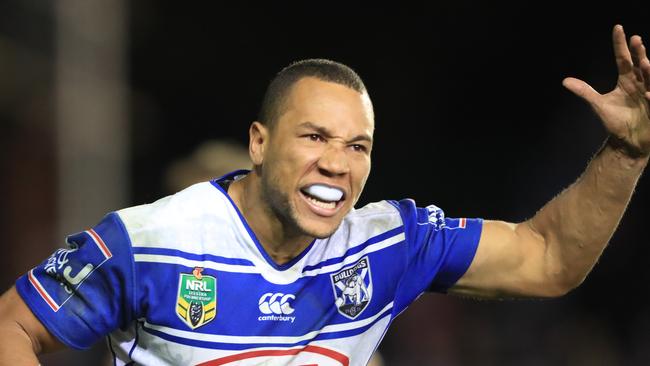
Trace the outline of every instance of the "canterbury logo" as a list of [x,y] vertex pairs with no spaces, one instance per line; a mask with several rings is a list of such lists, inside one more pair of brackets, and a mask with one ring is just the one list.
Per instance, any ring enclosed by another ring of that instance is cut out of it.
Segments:
[[290,301],[295,300],[295,295],[291,294],[275,293],[266,293],[260,297],[259,302],[259,307],[260,311],[264,314],[269,314],[286,315],[291,314],[295,311],[291,306]]

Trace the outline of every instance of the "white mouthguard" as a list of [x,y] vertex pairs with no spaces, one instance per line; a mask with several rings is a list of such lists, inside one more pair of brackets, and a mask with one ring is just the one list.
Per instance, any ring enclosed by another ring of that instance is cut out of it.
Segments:
[[305,191],[309,194],[323,201],[329,202],[333,202],[338,201],[342,198],[343,194],[341,190],[323,185],[319,184],[315,184],[306,188]]

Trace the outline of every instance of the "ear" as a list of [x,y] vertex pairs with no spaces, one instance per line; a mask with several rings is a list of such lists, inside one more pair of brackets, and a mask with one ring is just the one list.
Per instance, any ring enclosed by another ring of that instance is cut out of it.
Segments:
[[256,167],[262,164],[264,159],[264,155],[268,144],[269,132],[268,128],[260,122],[256,121],[251,124],[249,131],[249,153],[251,160]]

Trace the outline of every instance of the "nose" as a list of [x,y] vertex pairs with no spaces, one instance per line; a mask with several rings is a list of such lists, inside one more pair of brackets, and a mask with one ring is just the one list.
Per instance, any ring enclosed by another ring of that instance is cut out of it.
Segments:
[[346,154],[344,144],[334,143],[328,143],[318,161],[318,169],[325,175],[331,176],[334,175],[341,175],[349,173],[350,169],[348,158]]

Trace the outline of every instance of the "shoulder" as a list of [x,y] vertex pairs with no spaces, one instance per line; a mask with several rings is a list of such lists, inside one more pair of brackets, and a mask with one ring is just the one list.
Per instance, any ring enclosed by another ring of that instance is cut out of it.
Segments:
[[164,197],[152,203],[127,208],[116,211],[130,237],[135,242],[147,241],[153,235],[159,236],[176,235],[182,232],[196,229],[196,222],[208,222],[212,220],[222,220],[229,215],[228,204],[228,199],[225,195],[209,182],[203,182],[191,186],[173,195]]
[[[123,220],[135,225],[142,220],[147,221],[156,218],[171,216],[198,214],[201,209],[208,206],[213,203],[223,200],[219,191],[209,182],[203,182],[191,186],[174,194],[159,199],[154,202],[126,208],[116,211]],[[186,208],[192,208],[188,211],[180,211],[178,210]]]
[[400,219],[400,211],[393,201],[384,200],[376,202],[369,203],[362,207],[357,209],[354,209],[345,217],[344,222],[351,224],[361,224],[371,222],[392,222]]
[[354,224],[371,222],[393,222],[398,220],[404,223],[413,221],[420,222],[443,221],[445,217],[444,211],[439,207],[432,204],[425,207],[421,207],[412,199],[404,199],[400,200],[387,200],[370,203],[358,209],[351,211],[347,216],[345,221]]
[[439,207],[432,204],[425,207],[420,206],[411,198],[399,200],[386,200],[367,204],[367,205],[353,211],[348,216],[349,219],[357,220],[372,219],[394,219],[397,215],[404,221],[411,221],[411,220],[428,222],[432,218],[444,219],[444,211]]
[[387,232],[403,227],[404,223],[399,210],[394,204],[389,201],[378,201],[366,205],[360,208],[352,210],[344,219],[336,234],[338,236],[342,235],[350,239],[361,242],[368,239]]

